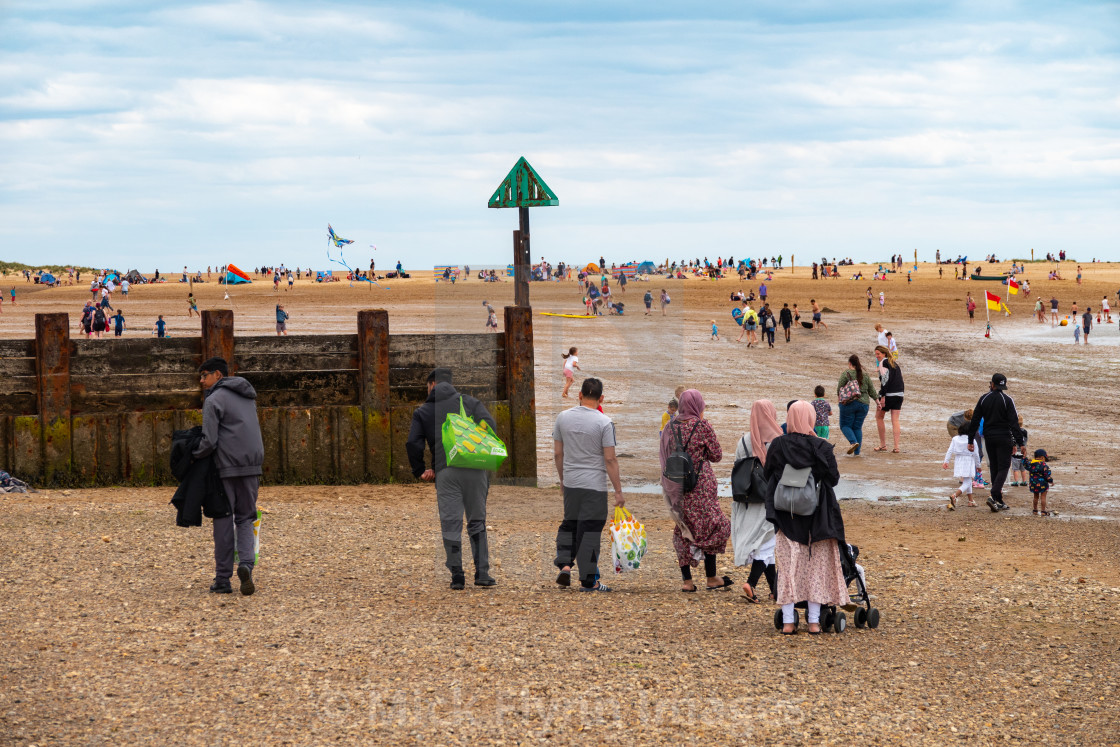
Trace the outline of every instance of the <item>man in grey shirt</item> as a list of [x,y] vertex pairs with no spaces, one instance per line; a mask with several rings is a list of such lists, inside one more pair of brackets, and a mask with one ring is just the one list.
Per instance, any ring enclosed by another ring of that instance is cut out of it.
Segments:
[[581,591],[611,591],[599,581],[598,561],[602,531],[606,523],[608,478],[614,490],[616,508],[624,505],[616,455],[614,426],[610,419],[596,409],[603,400],[603,383],[594,377],[583,380],[579,396],[579,406],[561,412],[557,417],[553,433],[555,462],[563,492],[564,504],[564,518],[559,527],[556,541],[557,549],[555,564],[560,570],[556,583],[570,587],[572,565],[578,565]]

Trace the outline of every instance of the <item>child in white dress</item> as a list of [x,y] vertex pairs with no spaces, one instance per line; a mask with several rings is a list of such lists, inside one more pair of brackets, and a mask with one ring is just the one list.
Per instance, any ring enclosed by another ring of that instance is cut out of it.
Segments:
[[954,510],[956,506],[956,498],[966,493],[969,497],[968,506],[973,507],[977,505],[972,497],[974,475],[979,466],[979,457],[977,451],[968,451],[967,424],[961,424],[958,435],[953,438],[943,460],[943,469],[948,469],[950,457],[954,457],[954,476],[960,480],[960,487],[952,492],[949,497],[948,510]]

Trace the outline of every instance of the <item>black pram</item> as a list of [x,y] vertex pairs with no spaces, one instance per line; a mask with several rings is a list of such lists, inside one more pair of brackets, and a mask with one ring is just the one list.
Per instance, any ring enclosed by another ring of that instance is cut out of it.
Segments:
[[[847,628],[847,617],[844,610],[853,611],[856,628],[877,628],[880,620],[879,610],[871,605],[865,582],[863,568],[855,562],[859,555],[859,547],[839,542],[839,552],[845,584],[850,588],[854,581],[856,585],[856,592],[849,594],[850,602],[840,608],[830,605],[821,605],[820,622],[822,632],[830,629],[837,633],[841,633]],[[781,608],[775,611],[774,620],[775,628],[781,631],[783,624]],[[803,601],[795,604],[794,621],[795,627],[799,622],[799,614],[796,609],[806,609],[807,603]]]

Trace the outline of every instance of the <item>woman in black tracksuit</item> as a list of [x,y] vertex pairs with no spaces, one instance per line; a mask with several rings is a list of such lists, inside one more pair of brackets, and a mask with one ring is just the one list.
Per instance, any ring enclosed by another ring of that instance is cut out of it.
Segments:
[[898,364],[885,346],[876,346],[874,353],[879,365],[880,389],[877,403],[876,420],[880,444],[874,451],[887,451],[885,417],[887,412],[891,412],[891,417],[894,453],[900,453],[900,424],[899,420],[904,394],[903,377]]

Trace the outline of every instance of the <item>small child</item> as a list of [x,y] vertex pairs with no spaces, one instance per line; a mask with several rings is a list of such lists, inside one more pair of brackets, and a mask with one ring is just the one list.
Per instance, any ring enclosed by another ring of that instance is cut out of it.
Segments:
[[712,329],[711,339],[717,341],[719,340],[718,329],[716,322],[713,318],[711,321],[711,331]]
[[565,382],[562,394],[562,398],[569,398],[568,392],[574,380],[574,370],[581,370],[578,364],[578,349],[574,346],[569,349],[568,353],[561,355],[565,361],[563,371]]
[[1078,317],[1074,316],[1073,323],[1073,332],[1075,345],[1080,342],[1081,332],[1081,328],[1080,321]]
[[668,401],[667,410],[662,417],[660,430],[663,431],[666,425],[676,416],[679,405],[678,400],[675,398]]
[[1029,464],[1026,457],[1027,431],[1022,426],[1022,416],[1018,416],[1018,425],[1024,436],[1024,442],[1022,447],[1016,445],[1013,449],[1011,463],[1011,468],[1012,486],[1029,486],[1026,466]]
[[828,401],[824,399],[825,389],[822,385],[816,385],[814,392],[816,398],[810,401],[816,412],[816,418],[814,430],[817,436],[824,439],[828,439],[830,430],[829,424],[829,420],[831,413],[831,407]]
[[979,456],[977,451],[968,451],[968,424],[962,424],[958,430],[958,435],[953,438],[943,460],[943,469],[948,469],[950,456],[954,457],[954,476],[960,480],[960,487],[950,493],[948,506],[948,510],[955,510],[957,498],[965,494],[969,495],[968,506],[973,508],[977,505],[972,497],[974,472],[979,468]]
[[[1056,514],[1047,510],[1046,502],[1049,486],[1054,485],[1050,469],[1046,462],[1048,456],[1045,450],[1039,449],[1034,452],[1034,457],[1026,468],[1030,478],[1029,488],[1033,495],[1033,514],[1048,517]],[[1039,506],[1041,500],[1041,513]]]
[[158,338],[164,338],[166,335],[166,323],[163,319],[163,315],[159,315],[153,331]]

